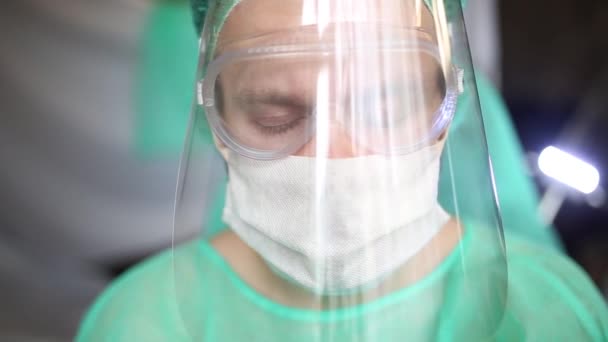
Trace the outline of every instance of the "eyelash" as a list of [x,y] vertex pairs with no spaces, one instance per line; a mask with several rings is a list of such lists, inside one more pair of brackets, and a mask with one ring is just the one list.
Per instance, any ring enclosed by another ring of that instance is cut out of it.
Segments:
[[299,117],[294,120],[288,123],[275,126],[265,126],[260,124],[256,122],[256,125],[261,132],[266,135],[279,135],[284,134],[293,129],[297,127],[306,117]]

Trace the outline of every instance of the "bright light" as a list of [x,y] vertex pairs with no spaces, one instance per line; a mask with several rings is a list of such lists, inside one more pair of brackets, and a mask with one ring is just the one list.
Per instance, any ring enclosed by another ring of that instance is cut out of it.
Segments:
[[549,146],[542,151],[538,160],[538,164],[541,171],[548,176],[557,180],[577,190],[586,194],[592,193],[599,186],[600,176],[598,170],[591,165],[570,154],[563,151],[553,146]]

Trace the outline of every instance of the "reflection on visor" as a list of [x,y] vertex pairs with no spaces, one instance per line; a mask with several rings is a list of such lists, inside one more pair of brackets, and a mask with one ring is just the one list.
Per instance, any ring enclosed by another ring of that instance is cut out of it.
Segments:
[[[444,131],[452,116],[457,90],[445,76],[441,67],[436,46],[426,41],[408,41],[390,45],[371,45],[354,47],[318,46],[311,47],[273,46],[270,54],[263,48],[232,51],[217,58],[209,67],[209,72],[203,84],[203,93],[206,110],[217,134],[227,146],[246,156],[257,159],[277,159],[296,152],[314,136],[339,128],[356,147],[352,150],[367,150],[382,154],[403,153],[432,143]],[[251,54],[251,50],[264,52]]]

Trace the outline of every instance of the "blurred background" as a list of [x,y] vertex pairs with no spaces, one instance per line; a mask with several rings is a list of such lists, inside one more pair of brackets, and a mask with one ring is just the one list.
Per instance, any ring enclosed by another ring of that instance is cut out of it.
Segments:
[[[136,262],[171,245],[172,211],[180,150],[190,106],[195,65],[196,43],[187,1],[119,0],[7,0],[0,2],[0,303],[0,341],[63,341],[72,339],[80,318],[95,297],[117,274]],[[608,296],[608,212],[605,193],[608,164],[608,87],[608,1],[545,0],[530,1],[469,0],[465,15],[475,66],[502,92],[524,151],[521,156],[540,196],[539,215],[551,224],[549,233],[559,237],[566,252],[585,268],[602,292]],[[592,164],[600,172],[600,182],[596,190],[587,195],[546,177],[536,163],[542,150],[552,144]],[[182,89],[183,97],[170,96],[162,91],[167,88]]]

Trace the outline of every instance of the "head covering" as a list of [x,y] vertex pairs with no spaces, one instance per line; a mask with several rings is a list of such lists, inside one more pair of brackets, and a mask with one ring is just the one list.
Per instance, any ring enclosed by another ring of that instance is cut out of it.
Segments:
[[150,9],[139,42],[139,58],[136,73],[134,106],[136,115],[134,140],[135,149],[139,156],[149,159],[162,158],[171,160],[176,158],[181,150],[193,97],[192,87],[196,72],[196,58],[198,50],[197,36],[187,20],[193,15],[187,2],[161,1]]

